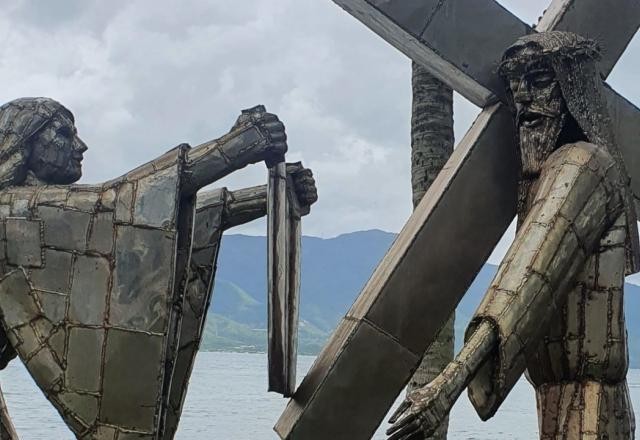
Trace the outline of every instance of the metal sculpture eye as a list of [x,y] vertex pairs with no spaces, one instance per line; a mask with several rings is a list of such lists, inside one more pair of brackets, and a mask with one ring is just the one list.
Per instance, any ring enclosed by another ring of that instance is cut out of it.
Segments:
[[56,133],[61,136],[67,138],[71,139],[74,135],[74,132],[72,128],[67,125],[62,125],[57,129]]
[[543,88],[548,86],[552,84],[555,80],[555,76],[553,72],[544,70],[542,71],[533,72],[527,76],[528,81],[536,88]]

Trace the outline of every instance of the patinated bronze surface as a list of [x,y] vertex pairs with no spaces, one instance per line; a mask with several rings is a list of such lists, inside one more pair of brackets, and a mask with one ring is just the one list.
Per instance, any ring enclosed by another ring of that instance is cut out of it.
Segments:
[[599,51],[594,42],[567,32],[546,32],[523,37],[507,50],[500,71],[507,81],[518,132],[521,162],[517,235],[468,329],[464,349],[436,380],[410,395],[392,418],[393,426],[388,432],[392,440],[419,438],[432,432],[448,413],[462,391],[468,386],[470,399],[483,420],[493,416],[524,371],[536,391],[541,439],[629,439],[634,437],[635,424],[627,387],[628,356],[623,307],[624,276],[638,271],[638,242],[635,211],[626,167],[618,151],[601,89],[600,77],[596,67]]
[[[287,147],[284,125],[260,106],[243,113],[230,133],[217,140],[192,148],[184,144],[117,179],[99,185],[72,185],[81,175],[81,159],[86,147],[77,135],[72,113],[55,101],[45,98],[21,98],[0,107],[0,220],[2,235],[0,302],[2,349],[0,357],[3,367],[17,353],[36,382],[78,438],[119,440],[172,438],[178,422],[194,357],[200,343],[222,230],[266,214],[266,189],[259,187],[232,192],[223,189],[196,195],[199,189],[244,166],[284,155]],[[317,198],[312,173],[298,165],[292,178],[302,203],[312,203]],[[4,410],[3,426],[10,423]]]

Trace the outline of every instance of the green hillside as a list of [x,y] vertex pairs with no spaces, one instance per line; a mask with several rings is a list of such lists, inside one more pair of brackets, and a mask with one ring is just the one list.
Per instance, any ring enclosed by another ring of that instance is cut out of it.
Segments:
[[[266,352],[267,328],[253,328],[248,325],[237,322],[217,314],[210,314],[205,327],[204,338],[201,349],[205,351],[229,351],[252,352]],[[306,355],[315,355],[320,351],[326,341],[328,334],[318,329],[307,322],[301,321],[299,329],[299,354]]]
[[[395,237],[395,234],[374,230],[342,235],[331,239],[303,237],[299,345],[301,354],[317,354],[339,321],[351,305]],[[223,239],[212,304],[206,325],[202,350],[266,352],[266,237],[253,237],[241,235],[226,235]],[[456,330],[456,347],[460,346],[465,328],[486,290],[496,271],[496,266],[487,264],[483,267],[457,309]],[[625,288],[627,322],[631,364],[635,367],[640,367],[640,320],[634,316],[640,308],[640,287],[628,283]]]
[[[205,351],[223,351],[266,352],[267,346],[266,303],[253,297],[235,283],[222,279],[217,279],[214,291],[214,307],[207,317],[201,349]],[[308,321],[302,319],[299,326],[299,346],[298,350],[300,354],[316,354],[322,347],[329,333],[319,329]]]

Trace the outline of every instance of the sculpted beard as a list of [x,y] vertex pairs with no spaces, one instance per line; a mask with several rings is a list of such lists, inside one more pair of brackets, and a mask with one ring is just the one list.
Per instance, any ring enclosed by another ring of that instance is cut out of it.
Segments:
[[557,147],[557,142],[564,125],[565,115],[559,115],[556,117],[541,116],[534,126],[529,126],[523,121],[519,121],[519,139],[523,176],[534,176],[539,174],[544,162]]

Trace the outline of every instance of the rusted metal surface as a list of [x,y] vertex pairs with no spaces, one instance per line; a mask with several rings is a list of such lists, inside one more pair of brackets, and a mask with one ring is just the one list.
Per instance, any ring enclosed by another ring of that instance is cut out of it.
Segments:
[[[424,351],[446,321],[478,271],[508,226],[516,212],[517,159],[512,140],[515,136],[512,118],[504,106],[497,106],[483,111],[434,182],[365,286],[362,292],[316,360],[289,403],[275,428],[282,438],[305,439],[323,438],[344,439],[366,439],[370,438],[419,363]],[[461,245],[451,246],[452,237],[456,237]],[[468,216],[468,212],[477,212],[483,215]]]
[[[598,66],[604,78],[608,76],[640,26],[640,2],[629,0],[606,2],[599,0],[553,0],[534,29],[512,14],[494,0],[476,0],[469,2],[461,0],[332,0],[385,40],[413,60],[421,64],[435,76],[476,105],[483,108],[498,101],[505,102],[506,96],[503,84],[496,72],[502,53],[516,38],[532,32],[554,30],[569,31],[597,40],[604,51]],[[630,162],[640,163],[640,154],[634,136],[626,135],[640,131],[640,111],[612,90],[608,94],[609,106],[622,112],[615,120],[614,130],[619,142],[619,148]],[[630,168],[634,194],[640,197],[640,167]]]
[[430,383],[409,395],[391,419],[394,424],[387,432],[390,440],[404,440],[432,435],[468,385],[470,399],[483,421],[493,416],[526,369],[530,383],[535,387],[541,440],[590,437],[624,440],[634,437],[634,418],[627,387],[628,351],[623,309],[624,275],[640,271],[636,215],[627,172],[614,137],[600,75],[595,64],[600,55],[597,44],[574,33],[551,31],[523,36],[506,50],[499,70],[509,84],[508,93],[516,118],[521,162],[517,234],[469,326],[462,352]]
[[435,76],[478,106],[484,107],[495,102],[497,96],[504,100],[505,92],[496,70],[503,51],[517,38],[531,32],[555,30],[570,31],[599,41],[605,52],[599,68],[607,77],[638,29],[640,13],[640,4],[634,0],[622,0],[611,4],[597,0],[553,0],[535,29],[522,21],[494,0],[475,0],[470,3],[463,0],[332,0],[338,5],[408,57],[424,66]]
[[[3,327],[17,352],[38,385],[60,413],[64,421],[78,437],[97,436],[98,431],[132,431],[150,438],[158,434],[157,417],[162,414],[165,396],[162,385],[167,373],[167,363],[174,360],[172,330],[180,317],[174,305],[181,293],[174,285],[180,272],[187,269],[177,267],[176,253],[180,231],[190,226],[178,224],[178,187],[176,180],[186,149],[177,149],[167,154],[173,157],[164,168],[149,167],[147,174],[137,173],[134,180],[127,176],[103,186],[32,187],[11,187],[2,191],[3,207],[12,214],[3,219],[7,252],[3,262],[5,276],[0,283],[0,307]],[[13,259],[35,245],[40,247],[38,260]],[[147,202],[162,197],[164,203],[150,211]]]
[[185,292],[176,357],[174,361],[163,431],[163,439],[172,439],[177,429],[189,385],[189,381],[197,353],[201,343],[207,314],[212,298],[216,265],[223,229],[225,207],[228,203],[227,190],[223,188],[198,194],[197,201],[188,282]]
[[287,313],[288,325],[286,363],[286,384],[283,395],[288,398],[294,393],[296,385],[297,359],[298,349],[299,312],[300,294],[301,272],[301,216],[309,213],[309,204],[302,206],[295,191],[295,186],[292,177],[288,174],[287,179],[288,221],[288,237],[289,242],[288,259],[288,272]]

